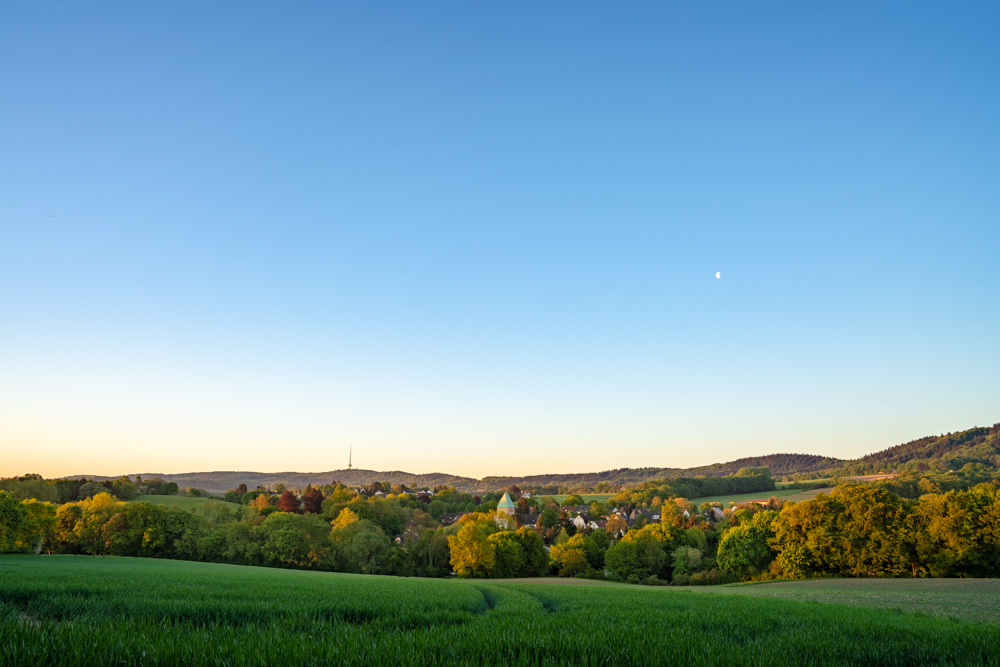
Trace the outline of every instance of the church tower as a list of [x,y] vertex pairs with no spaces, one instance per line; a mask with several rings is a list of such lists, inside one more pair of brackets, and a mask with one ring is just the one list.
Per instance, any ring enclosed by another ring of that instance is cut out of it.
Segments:
[[504,512],[510,515],[515,515],[516,505],[506,491],[498,504],[497,509],[497,513]]

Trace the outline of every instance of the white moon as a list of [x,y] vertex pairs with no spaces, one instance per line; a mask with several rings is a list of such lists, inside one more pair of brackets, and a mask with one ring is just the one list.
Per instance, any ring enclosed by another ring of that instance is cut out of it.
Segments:
[[721,272],[716,272],[715,276],[717,280],[721,278]]

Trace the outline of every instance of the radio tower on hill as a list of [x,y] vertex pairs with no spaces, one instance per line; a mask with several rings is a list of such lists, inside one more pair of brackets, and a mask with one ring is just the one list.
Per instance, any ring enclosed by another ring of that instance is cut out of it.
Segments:
[[348,470],[350,470],[352,466],[351,460],[352,458],[352,448],[349,448],[349,459]]

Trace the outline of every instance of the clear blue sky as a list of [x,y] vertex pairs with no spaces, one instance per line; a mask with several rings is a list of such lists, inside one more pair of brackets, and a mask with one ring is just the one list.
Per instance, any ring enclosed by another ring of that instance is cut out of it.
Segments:
[[472,475],[593,471],[626,466],[687,466],[782,451],[855,457],[921,436],[1000,422],[1000,3],[781,3],[347,3],[11,2],[0,11],[0,475],[162,472],[222,469],[323,470],[345,467],[350,446],[356,467]]

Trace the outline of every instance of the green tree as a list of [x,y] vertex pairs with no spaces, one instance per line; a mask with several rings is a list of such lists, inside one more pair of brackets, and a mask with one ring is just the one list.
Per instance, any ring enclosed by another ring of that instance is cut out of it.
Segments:
[[700,549],[692,547],[682,546],[677,548],[671,553],[672,575],[675,579],[680,576],[690,575],[698,569],[701,563],[703,555]]
[[384,573],[393,576],[413,576],[415,570],[411,554],[405,549],[399,546],[393,545],[385,552],[384,563]]
[[61,502],[57,483],[45,481],[40,475],[30,474],[17,478],[8,478],[0,479],[0,490],[11,492],[19,501],[33,499],[55,503]]
[[375,498],[368,501],[368,506],[371,511],[370,520],[380,526],[386,535],[394,536],[400,534],[405,530],[407,519],[406,511],[399,505],[398,501]]
[[349,555],[362,574],[373,574],[379,572],[383,565],[385,555],[392,543],[379,526],[364,519],[351,529],[356,533],[350,541]]
[[27,521],[27,512],[18,499],[12,493],[5,491],[0,491],[0,553],[16,552],[20,550],[17,545],[18,539]]
[[99,494],[108,492],[108,488],[99,482],[90,481],[83,484],[79,487],[78,496],[81,500],[91,498]]
[[749,521],[730,528],[724,532],[718,546],[717,560],[720,567],[743,578],[750,578],[766,570],[775,555],[769,544],[774,535],[771,525],[779,513],[772,511],[766,511],[755,514]]
[[[613,578],[624,581],[637,581],[645,579],[653,575],[660,575],[663,571],[666,564],[666,554],[663,543],[650,531],[643,533],[637,533],[633,539],[623,539],[609,548],[605,556],[606,568]],[[644,531],[655,526],[647,526]]]
[[542,576],[546,573],[548,567],[549,555],[545,548],[544,542],[537,532],[526,527],[516,529],[515,534],[520,542],[525,557],[524,566],[519,576],[531,577]]
[[165,515],[167,510],[163,507],[142,502],[116,503],[113,513],[107,519],[101,530],[104,541],[104,549],[107,554],[127,556],[162,557],[167,556],[167,537],[165,527]]
[[168,509],[164,512],[163,519],[164,531],[167,557],[188,560],[196,560],[198,555],[197,544],[207,531],[204,519],[189,512],[177,509]]
[[444,576],[449,572],[450,554],[448,539],[442,530],[425,529],[413,548],[413,558],[418,576]]
[[130,481],[128,477],[124,476],[111,482],[111,491],[116,498],[125,501],[131,500],[139,495],[137,486]]
[[538,524],[547,528],[553,528],[558,524],[559,518],[557,512],[550,508],[547,508],[540,513],[538,520]]
[[595,531],[585,536],[585,552],[588,562],[593,569],[601,571],[604,569],[606,551],[609,547],[611,543],[610,538],[606,532],[600,531]]
[[246,522],[235,522],[225,527],[226,542],[222,557],[228,562],[241,565],[263,565],[262,544],[267,535]]
[[56,514],[56,508],[53,504],[32,499],[22,500],[21,504],[26,514],[25,519],[16,541],[16,545],[19,551],[39,553],[43,548],[51,552],[55,542]]
[[315,515],[299,515],[282,512],[278,512],[267,517],[261,525],[266,535],[260,550],[267,564],[289,567],[329,569],[332,565],[330,552],[331,546],[328,536],[327,524]]
[[527,564],[527,560],[522,541],[518,537],[513,531],[503,531],[489,535],[486,540],[492,544],[494,552],[494,564],[487,574],[492,578],[508,578],[524,576]]

